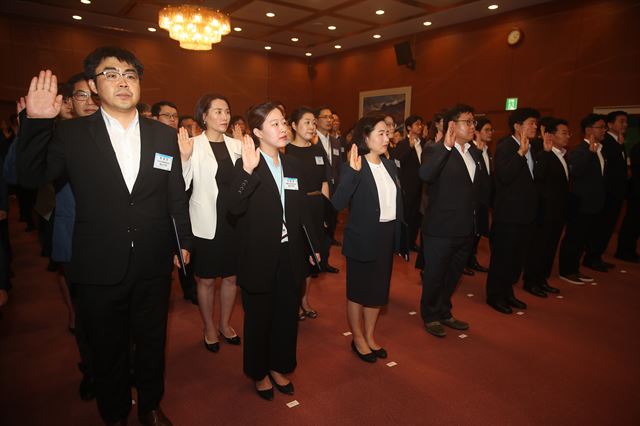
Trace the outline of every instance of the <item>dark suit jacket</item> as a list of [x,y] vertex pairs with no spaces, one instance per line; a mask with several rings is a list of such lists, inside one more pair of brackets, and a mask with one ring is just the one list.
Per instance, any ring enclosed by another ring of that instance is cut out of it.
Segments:
[[463,159],[461,155],[455,147],[449,150],[442,143],[426,148],[424,160],[420,169],[420,177],[428,186],[429,199],[422,226],[423,234],[438,237],[461,237],[470,235],[476,232],[475,216],[479,189],[482,179],[478,178],[484,172],[485,164],[477,154],[479,150],[469,151],[474,158],[476,169],[473,183],[470,177]]
[[525,156],[520,156],[517,152],[520,147],[510,134],[498,142],[494,158],[495,195],[493,217],[494,221],[518,224],[530,224],[534,222],[538,211],[538,200],[536,188]]
[[[259,164],[251,174],[245,173],[241,159],[236,162],[235,175],[228,194],[228,205],[230,213],[238,216],[237,231],[239,242],[239,266],[237,278],[238,284],[249,293],[272,293],[273,278],[276,273],[280,251],[283,211],[278,187],[264,159],[260,157]],[[302,229],[303,223],[309,232],[315,249],[319,251],[319,245],[310,214],[301,164],[296,157],[280,154],[284,176],[298,179],[298,190],[285,190],[285,216],[294,281],[301,284],[308,273],[308,258],[310,251]]]
[[568,156],[571,183],[571,206],[576,211],[583,214],[596,214],[600,212],[604,206],[605,194],[605,190],[604,179],[600,163],[596,153],[592,153],[589,149],[589,145],[586,141],[582,141],[571,151]]
[[[330,147],[331,152],[326,155],[332,159],[329,164],[329,188],[330,194],[333,194],[340,180],[341,163],[345,161],[346,158],[344,149],[339,140],[329,135]],[[320,139],[318,143],[324,148]]]
[[619,200],[624,200],[627,190],[627,164],[624,146],[616,141],[609,133],[606,133],[602,145],[602,154],[605,160],[604,177],[605,191],[608,197]]
[[[0,210],[7,212],[9,207],[8,192],[8,186],[6,181],[2,173],[0,173]],[[0,166],[2,166],[4,162],[5,158],[0,157]]]
[[535,184],[539,192],[540,199],[539,222],[564,222],[567,218],[567,212],[569,192],[569,181],[565,172],[563,165],[554,152],[548,152],[543,150],[536,155],[534,167]]
[[[399,161],[400,165],[398,174],[403,190],[407,207],[418,208],[422,190],[422,183],[419,177],[420,162],[417,156],[415,148],[410,146],[408,138],[403,138],[390,153],[393,158]],[[421,138],[420,143],[422,147],[424,156],[425,144]],[[406,213],[411,215],[411,212]]]
[[489,159],[489,171],[487,169],[482,150],[478,149],[472,142],[470,150],[473,156],[481,161],[482,167],[479,174],[477,172],[475,178],[478,179],[478,190],[475,192],[476,196],[476,218],[477,234],[487,236],[489,233],[490,223],[489,216],[494,194],[493,156],[489,150],[486,151]]
[[[112,285],[121,281],[127,272],[132,252],[135,256],[140,278],[151,278],[170,274],[175,243],[171,215],[175,220],[183,248],[190,248],[191,235],[186,196],[176,135],[172,129],[154,120],[140,118],[141,159],[139,173],[131,194],[128,190],[115,155],[103,117],[99,111],[90,116],[58,122],[54,132],[52,120],[22,118],[17,156],[18,178],[23,186],[38,187],[63,175],[68,178],[76,200],[76,216],[73,235],[73,251],[69,271],[72,282],[80,284]],[[174,157],[170,171],[153,168],[156,152]]]
[[[379,250],[378,229],[380,210],[378,193],[373,174],[367,160],[362,156],[362,168],[358,173],[345,162],[342,168],[342,179],[331,201],[336,210],[340,210],[349,206],[349,215],[344,230],[343,248],[342,253],[346,256],[363,262],[376,260]],[[395,252],[404,253],[408,252],[402,237],[405,231],[404,216],[401,189],[399,185],[397,169],[393,161],[381,157],[382,163],[396,185],[396,209]]]

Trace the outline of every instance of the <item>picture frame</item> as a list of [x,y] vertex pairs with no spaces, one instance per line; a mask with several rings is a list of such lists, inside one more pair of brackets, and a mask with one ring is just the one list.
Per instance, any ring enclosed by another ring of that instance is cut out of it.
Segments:
[[411,109],[411,86],[399,87],[384,89],[365,91],[359,92],[359,118],[377,112],[387,115],[393,116],[397,127],[403,127],[405,119],[410,115]]

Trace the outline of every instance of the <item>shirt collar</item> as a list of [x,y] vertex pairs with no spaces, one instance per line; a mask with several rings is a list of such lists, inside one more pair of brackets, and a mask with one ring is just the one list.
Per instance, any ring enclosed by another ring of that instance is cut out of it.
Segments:
[[111,116],[101,107],[100,110],[103,118],[108,128],[113,128],[111,127],[117,126],[125,131],[129,130],[134,126],[138,126],[139,122],[139,115],[137,109],[136,109],[134,118],[127,129],[124,129],[120,122],[118,120]]
[[612,131],[607,131],[608,134],[613,137],[616,142],[618,142],[618,136],[611,132]]
[[563,148],[558,148],[554,146],[552,148],[553,152],[561,156],[564,156],[567,151]]
[[[586,144],[590,146],[590,142],[589,140],[585,138],[584,141]],[[600,152],[602,148],[602,147],[601,143],[600,146],[598,148],[598,152]]]
[[[468,142],[463,145],[463,149],[459,144],[455,143],[455,145],[456,149],[463,155],[468,152],[468,151],[470,147],[470,143]],[[464,147],[464,152],[463,150]]]
[[512,138],[516,141],[519,146],[521,143],[518,138],[514,135],[512,135]]
[[[270,156],[265,153],[261,150],[260,149],[260,154],[261,152],[263,158],[267,163],[270,168],[278,168],[281,166],[282,162],[280,158],[279,159],[278,165],[276,165],[274,159]],[[279,153],[278,156],[280,155]]]
[[317,133],[317,134],[319,138],[323,141],[323,143],[329,142],[330,138],[329,134],[325,135],[327,136],[323,135],[319,130]]
[[[485,144],[482,151],[484,152],[482,153],[486,153],[488,150],[488,146],[489,145]],[[477,147],[477,141],[475,140],[473,140],[473,145]]]

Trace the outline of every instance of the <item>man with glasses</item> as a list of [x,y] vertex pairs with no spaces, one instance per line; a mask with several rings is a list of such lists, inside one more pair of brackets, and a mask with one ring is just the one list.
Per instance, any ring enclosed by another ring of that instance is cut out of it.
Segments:
[[167,125],[173,128],[177,131],[178,127],[179,117],[177,107],[174,103],[167,101],[160,101],[151,106],[151,116],[162,123]]
[[477,150],[471,149],[470,143],[473,138],[475,125],[472,107],[465,105],[456,105],[445,114],[444,123],[446,131],[443,142],[425,147],[422,164],[419,170],[419,177],[428,185],[429,200],[422,227],[425,265],[423,275],[421,305],[421,315],[427,332],[437,337],[446,337],[445,326],[458,330],[465,330],[469,328],[468,323],[456,319],[452,314],[451,298],[469,257],[474,234],[476,228],[475,215],[477,195],[480,179],[478,178],[484,167],[481,156]]
[[605,160],[601,152],[602,148],[601,143],[606,133],[605,116],[592,113],[581,120],[581,127],[584,134],[584,140],[580,143],[569,153],[568,162],[571,182],[569,212],[566,230],[560,247],[559,258],[559,270],[560,278],[575,285],[583,285],[587,282],[594,282],[593,278],[580,273],[579,267],[581,258],[587,247],[593,240],[596,227],[605,202],[605,189],[604,178]]
[[73,75],[66,84],[71,87],[71,94],[72,112],[75,117],[82,117],[90,115],[96,112],[99,108],[98,103],[97,105],[98,98],[97,94],[92,93],[86,78],[83,73]]
[[509,126],[512,133],[498,142],[495,154],[494,173],[496,189],[490,240],[491,256],[487,282],[487,304],[500,313],[511,314],[513,308],[524,309],[528,306],[514,296],[513,286],[518,282],[529,247],[538,205],[537,191],[534,185],[534,162],[529,143],[536,136],[537,124],[540,115],[538,111],[532,108],[521,108],[512,112],[509,117]]
[[566,151],[570,138],[570,131],[566,120],[552,118],[546,121],[544,131],[542,135],[542,150],[536,155],[534,169],[535,183],[539,193],[540,199],[538,216],[534,228],[530,253],[525,260],[523,280],[525,290],[538,297],[547,297],[547,293],[559,293],[559,289],[550,286],[547,280],[550,276],[561,235],[567,219],[567,211],[569,192],[569,167],[565,157]]
[[92,52],[84,59],[84,69],[91,91],[100,95],[101,111],[89,116],[60,122],[53,130],[53,119],[59,111],[61,100],[56,91],[56,77],[48,70],[33,78],[28,92],[26,113],[20,131],[21,142],[18,151],[18,177],[24,183],[35,187],[65,175],[72,187],[76,201],[72,256],[68,275],[76,288],[78,309],[85,325],[94,368],[97,406],[105,424],[126,424],[131,405],[129,358],[130,341],[136,346],[134,363],[139,421],[144,425],[171,425],[159,406],[164,390],[164,357],[172,264],[180,264],[174,255],[175,235],[179,240],[184,260],[188,264],[191,238],[188,211],[176,132],[151,120],[139,118],[136,106],[140,96],[140,81],[143,71],[142,63],[130,52],[116,47],[102,47]]

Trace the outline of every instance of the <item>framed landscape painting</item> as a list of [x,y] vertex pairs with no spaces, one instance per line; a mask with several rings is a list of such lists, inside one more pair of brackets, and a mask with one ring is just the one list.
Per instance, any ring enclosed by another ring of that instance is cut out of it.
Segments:
[[359,93],[359,118],[377,112],[394,117],[395,122],[398,127],[403,127],[405,118],[410,114],[411,102],[411,86],[399,87],[379,90],[363,91]]

